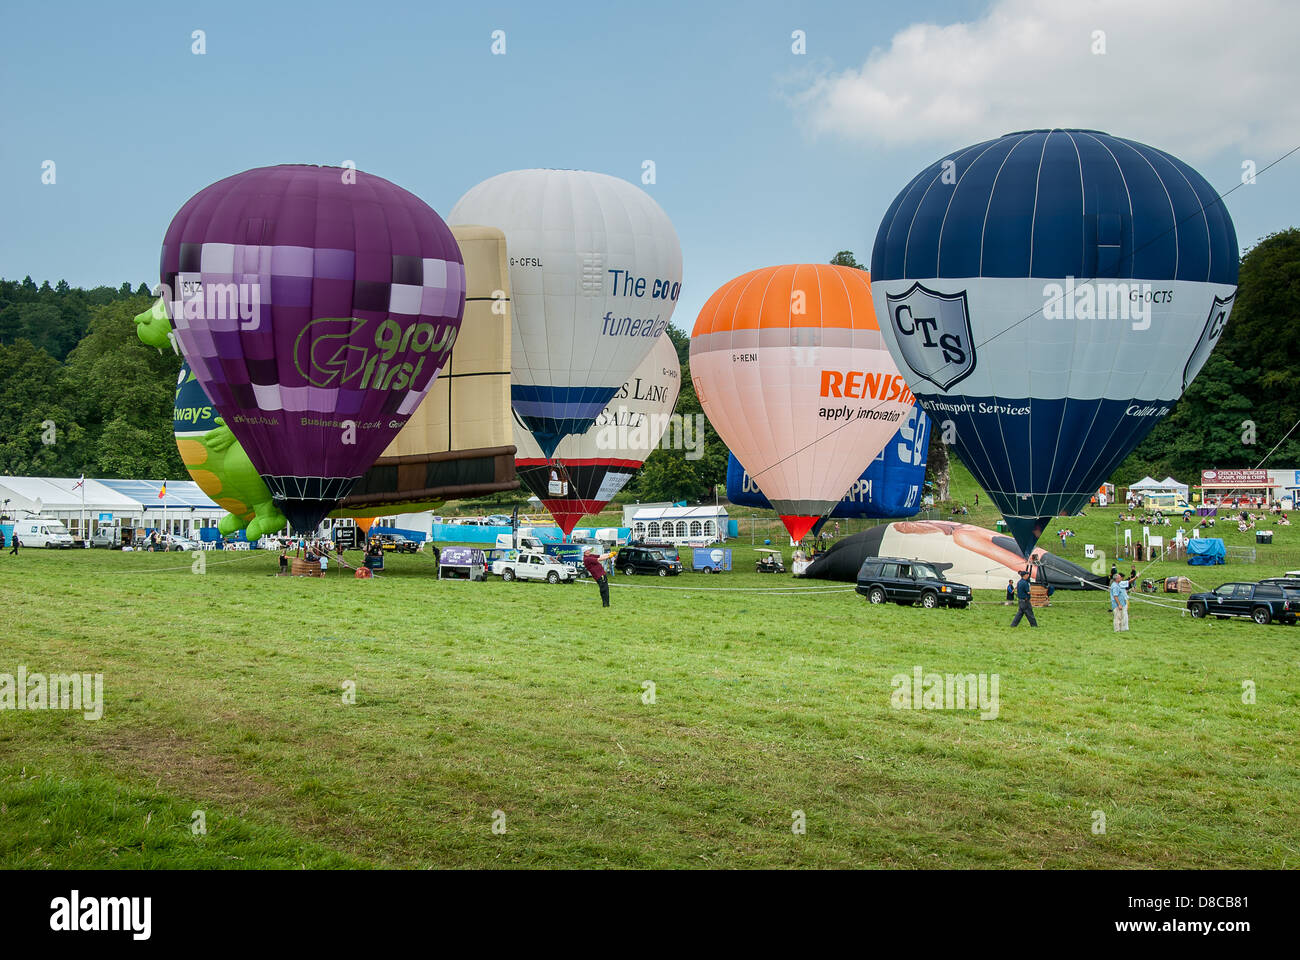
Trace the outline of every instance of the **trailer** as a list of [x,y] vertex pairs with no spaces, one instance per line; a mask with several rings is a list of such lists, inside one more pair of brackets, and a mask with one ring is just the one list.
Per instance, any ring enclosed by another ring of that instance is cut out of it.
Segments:
[[692,570],[696,572],[713,573],[730,572],[732,568],[732,552],[730,548],[697,548],[693,550],[692,565]]

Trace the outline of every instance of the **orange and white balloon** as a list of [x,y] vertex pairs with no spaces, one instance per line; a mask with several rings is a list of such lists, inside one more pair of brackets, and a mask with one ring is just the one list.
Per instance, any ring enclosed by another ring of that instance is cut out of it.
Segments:
[[828,514],[899,428],[915,401],[883,341],[873,306],[868,272],[824,263],[769,267],[744,274],[718,289],[701,310],[691,337],[691,370],[696,392],[713,426],[768,497],[794,539],[801,539],[822,515]]

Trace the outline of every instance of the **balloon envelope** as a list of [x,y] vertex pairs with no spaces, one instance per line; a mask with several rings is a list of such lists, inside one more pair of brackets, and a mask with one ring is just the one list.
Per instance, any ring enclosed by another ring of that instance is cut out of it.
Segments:
[[584,515],[597,514],[633,477],[664,435],[680,391],[680,365],[674,344],[667,335],[658,338],[650,353],[585,433],[564,438],[552,458],[545,457],[529,430],[516,418],[516,468],[521,482],[540,498],[559,526],[569,535]]
[[[1004,590],[1009,580],[1014,581],[1026,563],[1014,539],[977,526],[943,521],[919,521],[913,520],[880,525],[842,539],[814,559],[803,575],[808,578],[854,582],[864,560],[875,557],[888,557],[923,561],[932,564],[948,579],[977,589]],[[1105,589],[1106,578],[1041,549],[1033,550],[1029,568],[1034,581],[1062,589]]]
[[883,343],[873,307],[868,273],[859,269],[823,264],[768,267],[736,278],[715,292],[701,311],[691,339],[691,372],[702,407],[722,439],[752,474],[797,541],[804,536],[818,518],[830,512],[907,417],[914,399]]
[[1039,130],[1016,133],[957,151],[923,170],[894,200],[879,228],[872,256],[872,280],[881,330],[913,390],[937,425],[952,420],[958,454],[1004,515],[1022,551],[1027,554],[1055,514],[1075,514],[1172,406],[1206,360],[1225,324],[1236,292],[1238,253],[1232,222],[1213,188],[1194,169],[1155,148],[1090,130]]
[[622,179],[588,171],[535,169],[509,172],[491,178],[468,191],[450,212],[449,223],[494,226],[505,233],[509,257],[514,321],[512,344],[512,405],[517,415],[534,435],[544,455],[551,456],[565,436],[584,432],[627,380],[667,326],[680,293],[682,262],[678,238],[666,214],[648,194]]
[[[896,518],[913,516],[920,510],[924,483],[929,435],[929,421],[919,404],[915,404],[903,424],[827,516],[832,519],[855,518]],[[734,504],[771,510],[770,502],[733,453],[729,455],[726,483],[727,499]]]
[[297,530],[309,532],[348,491],[405,423],[445,363],[461,324],[465,284],[461,254],[447,226],[425,202],[386,180],[355,170],[288,164],[246,171],[206,187],[183,205],[168,228],[162,249],[161,280],[172,293],[171,315],[180,348],[202,387],[259,471],[276,503]]

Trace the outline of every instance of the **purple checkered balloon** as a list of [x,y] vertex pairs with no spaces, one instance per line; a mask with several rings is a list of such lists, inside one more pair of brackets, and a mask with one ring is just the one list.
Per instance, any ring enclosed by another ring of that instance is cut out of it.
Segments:
[[162,247],[161,276],[179,348],[206,392],[255,465],[296,531],[311,531],[375,461],[417,407],[447,361],[462,320],[465,298],[464,264],[457,242],[439,215],[419,198],[386,180],[356,170],[304,165],[284,165],[250,170],[212,184],[191,198],[173,218]]

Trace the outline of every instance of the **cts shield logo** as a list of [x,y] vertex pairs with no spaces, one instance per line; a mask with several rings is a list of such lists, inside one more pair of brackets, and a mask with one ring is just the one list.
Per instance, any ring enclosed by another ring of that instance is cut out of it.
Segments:
[[917,375],[946,391],[973,372],[977,360],[969,318],[966,292],[943,294],[928,289],[918,282],[901,295],[887,294],[889,318],[904,360]]
[[1236,294],[1225,298],[1215,297],[1202,333],[1184,369],[1182,387],[1184,392],[1203,366],[1221,334],[1229,317]]

